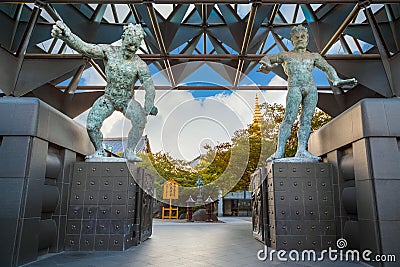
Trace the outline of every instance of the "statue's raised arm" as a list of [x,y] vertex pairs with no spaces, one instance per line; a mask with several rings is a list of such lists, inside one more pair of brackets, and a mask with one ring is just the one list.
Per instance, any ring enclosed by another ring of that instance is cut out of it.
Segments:
[[261,72],[268,74],[271,70],[279,65],[282,61],[280,58],[280,54],[276,54],[274,55],[267,55],[265,56],[259,61],[260,65],[259,69],[256,71]]
[[315,66],[325,72],[329,80],[332,82],[333,86],[338,87],[342,87],[351,88],[357,85],[358,81],[354,78],[346,79],[340,79],[337,74],[336,70],[319,54],[315,54],[316,56],[315,62]]
[[85,42],[71,31],[68,26],[61,21],[57,21],[53,26],[51,33],[52,37],[58,38],[62,40],[70,47],[79,53],[92,58],[104,58],[106,57],[102,47],[103,45],[91,44]]

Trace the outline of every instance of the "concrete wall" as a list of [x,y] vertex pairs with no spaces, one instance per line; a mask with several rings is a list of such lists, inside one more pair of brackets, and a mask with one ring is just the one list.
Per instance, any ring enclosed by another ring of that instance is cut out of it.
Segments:
[[[400,130],[400,99],[364,99],[320,129],[312,134],[309,143],[309,149],[313,154],[321,156],[324,161],[333,163],[335,175],[334,182],[334,194],[337,213],[336,221],[340,237],[346,238],[350,247],[362,250],[369,249],[376,254],[395,254],[397,259],[400,259],[400,244],[396,241],[400,235]],[[376,263],[372,265],[381,266],[395,266],[395,263]]]
[[50,252],[58,252],[64,250],[64,240],[67,217],[67,208],[69,197],[69,189],[70,179],[69,172],[71,164],[76,161],[83,160],[84,155],[91,153],[93,149],[85,128],[43,102],[34,98],[24,98],[2,97],[0,101],[0,200],[3,207],[0,212],[0,266],[17,266],[34,260],[40,255]]

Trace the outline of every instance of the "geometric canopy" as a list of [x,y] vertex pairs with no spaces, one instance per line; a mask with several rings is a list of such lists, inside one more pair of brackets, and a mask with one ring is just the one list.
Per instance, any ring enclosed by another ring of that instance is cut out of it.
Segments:
[[[160,71],[168,83],[161,85],[156,83],[156,90],[170,89],[185,90],[224,89],[247,90],[253,87],[242,83],[245,76],[255,75],[259,61],[263,55],[292,49],[289,39],[290,29],[295,25],[301,24],[308,28],[310,36],[309,51],[320,53],[334,66],[341,78],[356,77],[360,84],[348,91],[333,87],[319,87],[320,92],[318,106],[329,114],[336,116],[362,98],[371,97],[391,97],[400,95],[400,4],[396,1],[353,1],[349,0],[291,1],[255,1],[247,0],[195,1],[191,0],[115,1],[53,0],[31,1],[24,0],[0,4],[0,85],[3,95],[26,96],[36,96],[70,116],[75,117],[88,108],[104,89],[104,83],[84,86],[79,84],[83,72],[91,71],[101,79],[105,77],[103,62],[82,57],[59,40],[51,38],[50,31],[55,21],[61,19],[82,39],[91,43],[118,43],[122,32],[122,26],[131,23],[141,24],[147,34],[140,48],[140,57],[150,66],[152,73]],[[223,88],[213,85],[184,84],[184,80],[206,64],[215,74],[224,78],[229,84]],[[273,70],[277,76],[287,79],[281,67]],[[258,86],[264,90],[285,90],[280,86],[270,87]],[[181,64],[189,62],[197,64]]]

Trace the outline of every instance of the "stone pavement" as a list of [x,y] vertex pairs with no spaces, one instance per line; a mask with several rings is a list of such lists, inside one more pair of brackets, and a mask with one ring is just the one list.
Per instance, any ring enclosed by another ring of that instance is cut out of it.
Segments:
[[327,260],[323,262],[280,262],[276,260],[272,261],[259,261],[256,254],[264,245],[252,237],[250,218],[242,218],[226,217],[220,219],[226,223],[191,223],[154,221],[153,236],[148,240],[136,247],[132,247],[124,252],[65,252],[41,259],[25,266],[36,267],[52,267],[56,266],[63,267],[107,267],[111,266],[124,267],[137,267],[158,266],[162,267],[189,266],[227,266],[231,267],[254,266],[287,266],[291,267],[300,266],[325,266],[329,267],[340,266],[366,266],[361,263],[339,262],[331,262]]

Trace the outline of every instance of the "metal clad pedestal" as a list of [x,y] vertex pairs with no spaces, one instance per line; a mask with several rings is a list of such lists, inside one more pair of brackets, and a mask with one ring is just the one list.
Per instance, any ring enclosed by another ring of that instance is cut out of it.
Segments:
[[65,244],[65,250],[93,251],[124,250],[147,239],[152,234],[152,205],[153,177],[148,173],[130,163],[120,162],[103,162],[99,163],[89,162],[74,163],[72,175],[71,194],[68,216],[67,233]]
[[251,182],[252,198],[252,217],[253,235],[254,237],[268,246],[270,246],[270,240],[268,228],[269,228],[268,213],[268,197],[265,192],[268,192],[267,187],[266,168],[260,168],[256,170],[252,176]]
[[[310,249],[317,251],[335,246],[336,236],[334,217],[334,209],[332,187],[332,177],[331,164],[327,163],[299,163],[276,162],[268,164],[266,169],[259,171],[260,175],[264,173],[264,181],[259,182],[260,187],[256,190],[258,201],[261,205],[259,221],[264,229],[257,232],[262,232],[263,236],[262,241],[269,246],[275,249],[295,249],[299,250]],[[258,180],[261,176],[256,173],[252,178]]]

